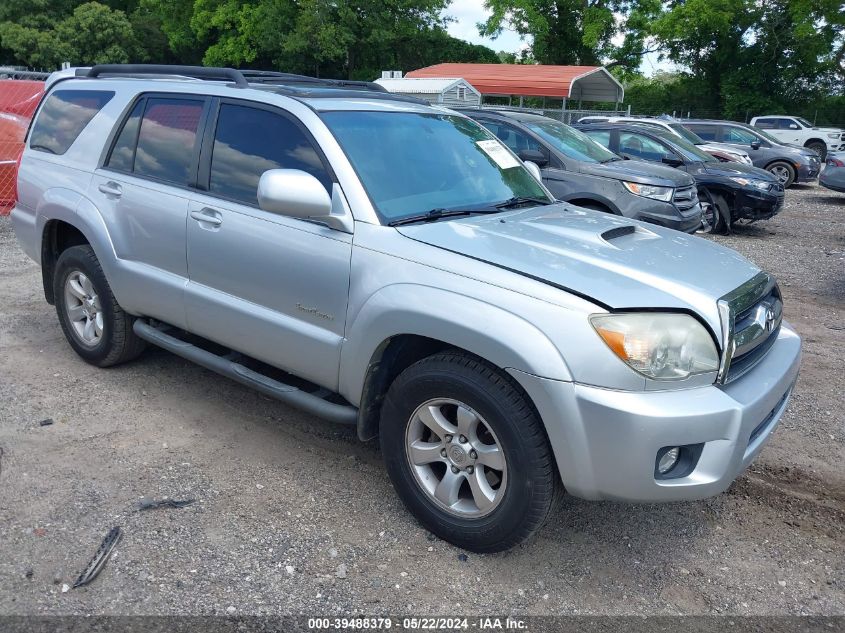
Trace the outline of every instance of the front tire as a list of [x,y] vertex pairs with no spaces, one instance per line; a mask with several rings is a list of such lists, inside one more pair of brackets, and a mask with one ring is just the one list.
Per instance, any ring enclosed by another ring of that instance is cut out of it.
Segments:
[[776,161],[767,166],[767,170],[775,176],[783,186],[784,188],[788,188],[794,183],[796,176],[796,171],[793,165],[785,161]]
[[552,452],[541,421],[524,394],[508,375],[479,359],[459,352],[443,352],[419,361],[404,371],[389,388],[381,413],[380,442],[388,473],[398,494],[413,515],[431,532],[460,547],[474,552],[493,552],[507,549],[529,538],[545,521],[561,489]]
[[134,359],[144,350],[146,343],[136,336],[132,328],[134,317],[126,313],[116,301],[93,249],[87,245],[71,247],[62,252],[56,263],[53,284],[56,310],[63,331],[67,340],[76,353],[87,362],[99,367],[106,367],[119,364]]
[[824,162],[826,159],[827,149],[827,145],[823,142],[817,141],[806,143],[805,147],[814,151],[819,155],[821,162]]

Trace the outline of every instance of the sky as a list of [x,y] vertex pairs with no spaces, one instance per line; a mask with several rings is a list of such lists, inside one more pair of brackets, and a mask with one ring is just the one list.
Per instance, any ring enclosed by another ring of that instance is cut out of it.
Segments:
[[[484,0],[453,0],[444,13],[455,20],[448,25],[447,29],[450,35],[473,43],[486,45],[496,51],[516,52],[527,47],[530,43],[530,39],[523,40],[517,33],[505,29],[500,36],[495,39],[482,37],[478,34],[477,23],[485,21],[490,13],[484,6]],[[659,61],[657,53],[644,56],[640,69],[646,76],[650,76],[658,70],[670,70],[674,66],[669,62]]]

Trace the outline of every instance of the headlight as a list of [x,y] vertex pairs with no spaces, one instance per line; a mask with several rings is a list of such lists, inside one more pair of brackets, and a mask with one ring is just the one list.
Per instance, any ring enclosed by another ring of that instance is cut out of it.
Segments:
[[627,190],[636,195],[663,201],[671,201],[673,193],[673,188],[648,185],[643,185],[638,183],[623,181],[623,184]]
[[768,190],[770,187],[770,183],[766,181],[746,178],[740,177],[729,177],[729,179],[743,186],[749,186],[749,185],[762,190]]
[[827,134],[828,138],[839,140],[840,138],[840,133],[829,133]]
[[592,326],[607,345],[619,358],[637,372],[651,379],[663,381],[682,380],[694,375],[716,372],[719,366],[718,352],[712,338],[704,326],[691,315],[678,313],[643,313],[596,314],[590,317]]

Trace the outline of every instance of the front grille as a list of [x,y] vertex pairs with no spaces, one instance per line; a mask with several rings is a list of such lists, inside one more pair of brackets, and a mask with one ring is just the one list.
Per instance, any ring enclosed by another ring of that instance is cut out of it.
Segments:
[[727,383],[737,379],[749,371],[763,359],[776,341],[781,327],[783,306],[780,291],[773,278],[763,272],[719,301],[719,306],[723,324],[723,337],[725,342],[720,373],[720,382]]
[[673,196],[673,202],[678,209],[683,212],[691,209],[698,204],[698,196],[696,188],[694,186],[690,186],[676,189]]

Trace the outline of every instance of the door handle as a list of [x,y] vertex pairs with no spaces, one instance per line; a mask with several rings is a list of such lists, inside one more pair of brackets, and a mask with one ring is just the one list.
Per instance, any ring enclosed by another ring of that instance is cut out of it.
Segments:
[[190,213],[190,217],[200,222],[206,223],[215,226],[220,226],[223,221],[216,211],[208,208],[197,211],[193,211]]
[[98,190],[103,193],[110,196],[119,197],[122,195],[122,187],[118,183],[111,181],[98,185]]

